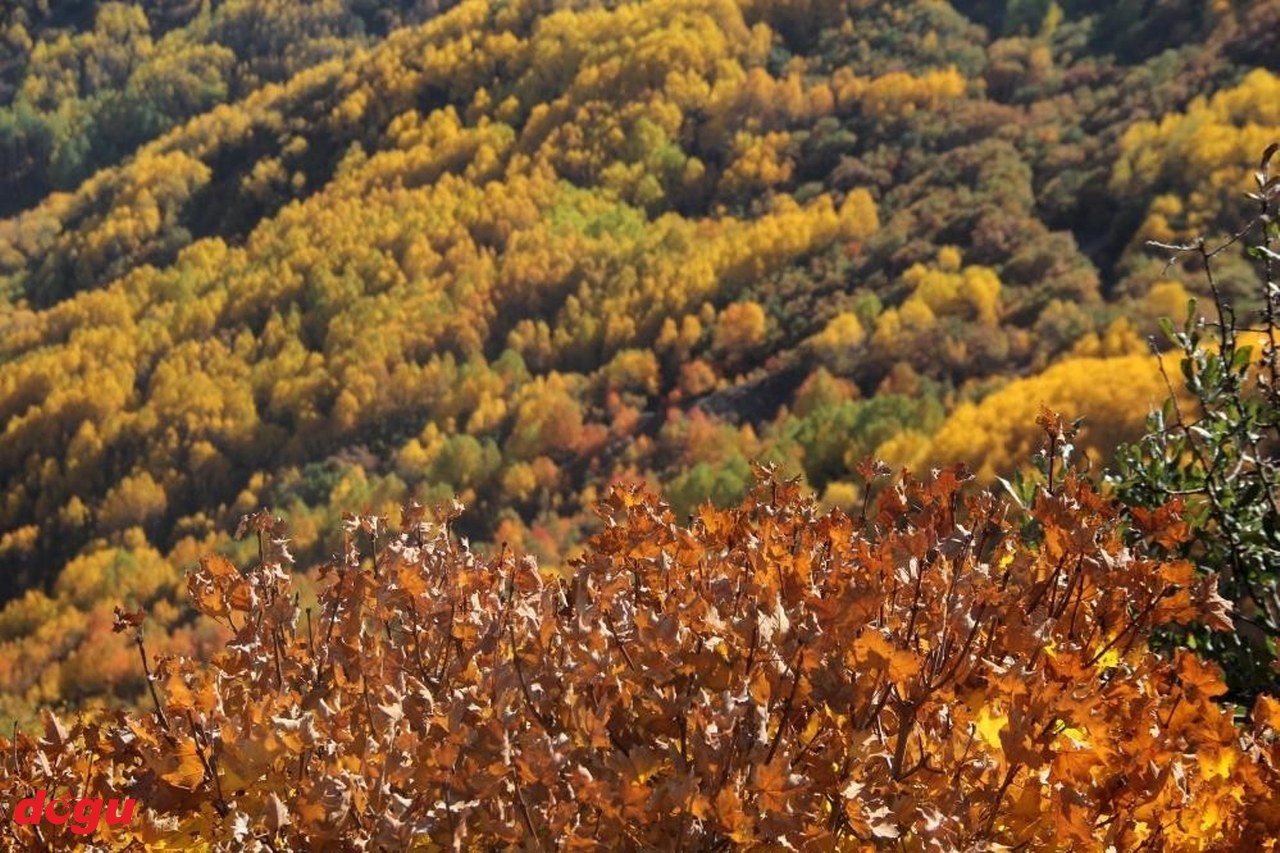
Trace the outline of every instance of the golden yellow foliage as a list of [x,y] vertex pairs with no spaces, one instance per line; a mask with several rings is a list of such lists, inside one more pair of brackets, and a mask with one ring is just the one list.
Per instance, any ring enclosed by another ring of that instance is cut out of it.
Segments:
[[880,225],[877,207],[871,193],[863,188],[857,188],[847,194],[841,204],[839,211],[841,237],[848,241],[862,241],[874,235],[879,229]]
[[857,362],[857,350],[865,341],[868,336],[856,313],[845,311],[835,316],[826,326],[823,331],[809,339],[807,346],[824,366],[837,373],[848,373]]
[[721,312],[713,329],[712,344],[713,348],[731,359],[739,358],[749,354],[764,343],[767,335],[767,316],[762,306],[755,301],[733,302]]
[[[1121,157],[1113,170],[1111,186],[1118,193],[1150,188],[1173,190],[1157,197],[1151,205],[1146,221],[1134,239],[1183,240],[1201,233],[1221,216],[1225,199],[1251,188],[1247,179],[1258,152],[1275,140],[1280,128],[1280,77],[1260,67],[1247,74],[1236,87],[1205,97],[1194,98],[1184,111],[1150,121],[1138,122],[1127,130],[1121,142]],[[1176,227],[1170,220],[1180,220]]]
[[1141,434],[1147,414],[1164,400],[1167,392],[1154,359],[1148,353],[1108,358],[1075,358],[1063,360],[1035,376],[1014,380],[977,403],[962,403],[948,417],[930,443],[927,458],[932,461],[946,459],[967,462],[983,482],[990,482],[998,473],[1010,471],[1033,456],[1039,440],[1033,414],[1044,406],[1072,416],[1087,416],[1077,447],[1091,458],[1098,459],[1121,442],[1134,440]]
[[935,267],[931,268],[921,264],[914,265],[903,274],[903,280],[914,289],[903,308],[905,318],[913,301],[918,301],[928,308],[931,315],[955,316],[990,327],[997,324],[998,318],[1001,284],[994,270],[980,266],[971,266],[961,269],[959,253],[953,247],[945,247],[939,251]]

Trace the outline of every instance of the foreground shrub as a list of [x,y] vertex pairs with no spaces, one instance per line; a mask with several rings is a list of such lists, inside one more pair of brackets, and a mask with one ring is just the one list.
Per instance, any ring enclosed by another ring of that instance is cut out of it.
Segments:
[[[686,528],[650,495],[616,490],[602,509],[605,524],[568,580],[544,577],[530,558],[477,556],[417,506],[406,508],[400,532],[387,532],[380,518],[353,518],[315,609],[298,610],[283,528],[264,513],[246,518],[244,529],[259,536],[261,560],[243,572],[219,556],[208,557],[188,581],[195,605],[235,634],[210,665],[176,657],[149,661],[141,633],[136,637],[154,689],[155,711],[67,723],[47,714],[44,733],[0,740],[0,790],[9,804],[39,788],[74,796],[136,797],[140,812],[130,828],[100,826],[92,841],[184,846],[200,840],[221,849],[595,847],[712,849],[768,843],[809,850],[891,844],[908,849],[1019,847],[1070,849],[1259,849],[1279,834],[1280,703],[1261,696],[1246,723],[1214,701],[1225,690],[1218,670],[1184,649],[1168,660],[1148,651],[1147,637],[1159,625],[1197,620],[1226,628],[1228,606],[1188,562],[1156,562],[1129,548],[1118,510],[1073,475],[1035,497],[1028,522],[990,494],[962,494],[963,470],[946,468],[922,482],[886,483],[858,514],[824,513],[793,484],[763,478],[739,507],[701,510]],[[85,842],[64,827],[5,824],[11,841],[25,845]],[[1173,509],[1149,513],[1150,535],[1184,536]],[[134,632],[141,617],[121,612],[118,628]]]
[[[1203,237],[1185,245],[1151,244],[1172,254],[1171,262],[1185,256],[1201,268],[1214,306],[1210,318],[1201,317],[1193,300],[1180,330],[1167,319],[1161,325],[1179,361],[1178,389],[1166,373],[1170,393],[1165,404],[1148,418],[1148,432],[1140,442],[1121,448],[1111,479],[1117,494],[1138,514],[1178,497],[1193,535],[1177,541],[1151,543],[1152,550],[1170,558],[1185,558],[1219,573],[1221,593],[1237,607],[1237,631],[1215,632],[1201,628],[1169,632],[1168,642],[1193,646],[1225,667],[1233,698],[1248,702],[1261,692],[1280,690],[1277,645],[1280,640],[1280,345],[1280,253],[1280,224],[1275,215],[1280,202],[1280,174],[1273,174],[1272,161],[1280,150],[1279,141],[1265,148],[1255,175],[1256,191],[1247,196],[1259,209],[1244,227],[1212,248]],[[1258,292],[1236,306],[1224,290],[1219,269],[1237,243],[1257,271]]]

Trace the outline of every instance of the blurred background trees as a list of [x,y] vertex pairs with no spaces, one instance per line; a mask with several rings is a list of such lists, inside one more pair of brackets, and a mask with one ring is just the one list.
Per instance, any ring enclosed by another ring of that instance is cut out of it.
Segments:
[[[0,595],[15,614],[8,653],[55,670],[106,642],[95,628],[48,657],[31,649],[36,615],[89,626],[99,602],[78,599],[59,577],[70,566],[125,552],[145,567],[156,553],[179,575],[204,548],[226,548],[239,515],[268,504],[291,517],[299,559],[318,563],[339,548],[341,510],[393,511],[404,498],[468,500],[457,529],[479,543],[512,542],[561,567],[597,522],[590,506],[610,483],[643,481],[665,489],[681,511],[742,496],[751,459],[771,460],[835,504],[857,500],[856,464],[868,453],[918,469],[960,458],[988,479],[1028,458],[1041,403],[1089,416],[1079,447],[1098,462],[1143,433],[1143,416],[1167,394],[1142,339],[1206,284],[1145,251],[1142,241],[1235,231],[1254,213],[1238,196],[1261,138],[1277,127],[1274,62],[1254,44],[1275,3],[1157,4],[1180,22],[1177,39],[1111,4],[655,0],[628,4],[233,0],[6,4],[0,42]],[[156,630],[194,644],[204,634],[163,584],[128,594],[155,613]],[[37,684],[22,666],[0,680],[16,710],[59,696],[57,672]],[[1217,257],[1221,292],[1245,300],[1263,292],[1256,264]]]

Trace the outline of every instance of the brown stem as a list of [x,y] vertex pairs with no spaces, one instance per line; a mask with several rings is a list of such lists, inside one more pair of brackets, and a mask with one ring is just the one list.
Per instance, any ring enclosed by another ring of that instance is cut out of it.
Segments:
[[603,619],[610,634],[628,666],[634,673],[639,671],[619,637],[609,614],[606,611],[603,615]]
[[901,707],[899,714],[899,724],[894,754],[892,760],[891,772],[895,780],[900,780],[910,733],[914,727],[914,722],[918,707],[913,703],[904,703]]
[[803,660],[804,647],[802,643],[798,648],[796,660],[791,667],[793,678],[791,689],[785,701],[777,730],[772,740],[765,761],[766,765],[771,762],[780,743],[781,738],[786,728],[789,715],[803,673],[799,671],[799,667]]
[[553,734],[551,725],[534,703],[524,675],[522,664],[516,648],[514,629],[513,624],[508,623],[510,643],[513,663],[525,701],[532,714],[549,736]]
[[212,782],[215,792],[214,807],[221,817],[225,817],[229,812],[229,808],[223,796],[218,773],[212,759],[212,749],[207,756],[201,742],[205,740],[203,730],[198,727],[190,710],[188,710],[185,715],[191,730],[194,748],[207,776]]
[[163,728],[172,741],[172,732],[167,718],[162,707],[157,694],[146,654],[142,630],[139,628],[135,634],[135,642],[138,648],[149,692],[153,701],[156,714]]
[[511,776],[514,786],[515,798],[522,821],[531,838],[539,851],[545,849],[533,824],[523,796],[523,792],[519,780],[519,773],[513,763],[511,770]]

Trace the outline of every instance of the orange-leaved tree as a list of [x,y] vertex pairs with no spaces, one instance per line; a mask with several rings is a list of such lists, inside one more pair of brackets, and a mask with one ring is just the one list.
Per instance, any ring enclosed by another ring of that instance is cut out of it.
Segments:
[[[188,577],[193,604],[235,635],[210,663],[149,656],[134,615],[120,612],[119,629],[134,632],[156,703],[151,710],[64,721],[46,713],[44,731],[0,740],[0,793],[9,804],[34,792],[139,799],[139,812],[130,826],[99,826],[92,838],[71,835],[71,826],[2,824],[11,844],[211,844],[220,849],[591,847],[710,849],[781,843],[803,850],[890,844],[912,850],[1003,846],[1043,849],[1261,849],[1280,836],[1280,702],[1261,696],[1244,723],[1214,700],[1224,691],[1220,672],[1185,649],[1166,659],[1147,649],[1155,626],[1198,620],[1225,626],[1229,607],[1187,562],[1158,562],[1129,547],[1117,507],[1072,474],[1038,491],[1025,519],[991,493],[969,491],[961,467],[896,481],[868,463],[868,499],[851,514],[824,511],[795,484],[766,475],[738,507],[701,509],[686,527],[657,499],[633,487],[615,489],[602,506],[603,526],[565,579],[507,551],[481,558],[449,532],[454,510],[434,514],[410,505],[395,532],[379,517],[349,517],[342,555],[322,571],[327,581],[314,608],[301,608],[294,591],[284,527],[264,512],[246,518],[242,531],[258,535],[260,559],[245,570],[213,555]],[[1183,531],[1172,508],[1146,516],[1164,537]]]

